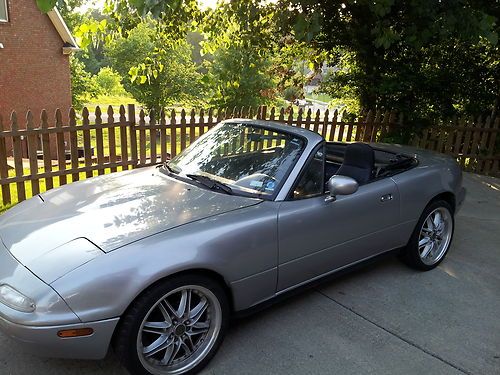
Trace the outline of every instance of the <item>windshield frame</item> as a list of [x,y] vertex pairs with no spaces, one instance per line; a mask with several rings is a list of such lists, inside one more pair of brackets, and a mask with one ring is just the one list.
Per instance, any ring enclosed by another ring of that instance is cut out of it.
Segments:
[[[282,189],[290,178],[290,176],[306,153],[309,154],[309,140],[310,139],[293,128],[289,130],[282,127],[291,125],[282,124],[278,127],[273,125],[273,123],[265,124],[248,121],[241,121],[232,119],[221,122],[198,138],[197,138],[195,142],[207,136],[218,127],[224,125],[240,125],[248,127],[252,127],[260,129],[273,131],[277,133],[281,133],[298,138],[303,142],[302,148],[299,154],[295,158],[283,175],[283,177],[272,194],[247,192],[241,189],[231,187],[233,192],[232,195],[259,199],[269,201],[275,201],[280,194]],[[174,173],[168,170],[166,165],[164,165],[160,168],[163,170],[170,176],[185,182],[208,189],[199,183],[185,176],[182,170],[178,173]],[[223,178],[221,178],[220,182],[224,183]],[[212,191],[224,194],[224,193],[213,190]],[[194,143],[188,146],[191,147]]]

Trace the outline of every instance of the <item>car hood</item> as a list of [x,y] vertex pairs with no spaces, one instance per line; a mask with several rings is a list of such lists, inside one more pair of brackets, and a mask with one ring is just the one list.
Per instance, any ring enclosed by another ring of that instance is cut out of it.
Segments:
[[7,249],[23,264],[31,264],[45,254],[77,238],[84,238],[89,240],[105,252],[109,252],[142,238],[194,221],[259,203],[261,200],[218,193],[185,183],[168,176],[153,167],[134,170],[102,176],[71,184],[45,193],[19,204],[0,217],[0,237]]

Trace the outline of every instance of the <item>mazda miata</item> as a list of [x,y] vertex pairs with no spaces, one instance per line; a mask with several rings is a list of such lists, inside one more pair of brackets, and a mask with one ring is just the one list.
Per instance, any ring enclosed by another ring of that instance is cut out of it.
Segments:
[[46,356],[91,359],[103,358],[111,346],[130,374],[194,374],[204,367],[215,354],[222,341],[232,314],[251,309],[301,286],[382,254],[394,251],[410,266],[424,271],[433,269],[442,261],[450,248],[454,227],[454,216],[465,198],[461,169],[451,157],[418,149],[396,145],[328,142],[320,135],[305,129],[273,122],[233,119],[224,121],[202,136],[184,151],[163,165],[125,171],[88,179],[43,193],[17,205],[0,217],[0,329],[27,350]]

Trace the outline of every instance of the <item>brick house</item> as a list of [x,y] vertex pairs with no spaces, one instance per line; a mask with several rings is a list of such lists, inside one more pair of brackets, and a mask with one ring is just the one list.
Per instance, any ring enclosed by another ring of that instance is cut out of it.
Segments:
[[77,44],[57,9],[44,14],[38,9],[35,0],[0,0],[0,113],[4,120],[4,125],[9,123],[10,114],[14,109],[18,114],[20,128],[25,128],[25,114],[28,109],[32,110],[37,124],[42,109],[46,109],[49,115],[49,119],[53,119],[56,108],[61,108],[64,116],[71,104],[71,88],[69,58],[70,53],[77,49]]
[[9,118],[11,110],[15,110],[20,114],[24,114],[30,108],[37,119],[41,110],[46,109],[52,117],[56,108],[67,110],[71,105],[71,90],[69,60],[69,54],[78,47],[75,41],[59,12],[55,9],[44,15],[38,8],[35,0],[0,0],[0,112],[4,118]]

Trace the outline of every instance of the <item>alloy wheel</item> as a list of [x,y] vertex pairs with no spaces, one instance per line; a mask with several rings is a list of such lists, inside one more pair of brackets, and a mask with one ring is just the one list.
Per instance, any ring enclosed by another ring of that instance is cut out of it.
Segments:
[[137,349],[141,363],[150,373],[159,375],[182,374],[192,369],[202,361],[210,351],[214,345],[221,329],[222,321],[222,313],[221,306],[216,296],[208,289],[201,286],[190,285],[175,289],[160,299],[147,313],[141,325],[137,339]]
[[440,261],[445,254],[450,244],[453,231],[453,222],[451,214],[445,207],[439,207],[431,211],[423,223],[420,232],[418,240],[418,249],[421,261],[425,264],[430,266],[435,264]]

